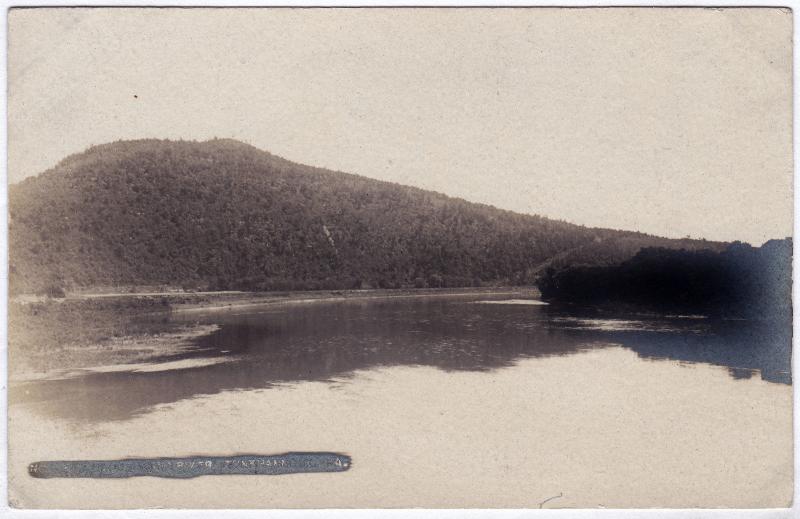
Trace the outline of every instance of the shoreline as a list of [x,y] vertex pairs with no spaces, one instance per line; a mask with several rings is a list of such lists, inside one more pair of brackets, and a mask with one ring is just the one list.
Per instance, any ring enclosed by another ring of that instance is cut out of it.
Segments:
[[27,294],[23,294],[10,299],[10,303],[23,305],[48,303],[77,304],[84,302],[91,302],[96,305],[102,305],[104,301],[109,303],[134,301],[151,302],[159,301],[164,306],[173,311],[185,311],[203,308],[210,309],[280,303],[304,303],[324,300],[333,301],[342,300],[458,296],[485,295],[489,296],[506,295],[517,295],[523,297],[540,297],[540,292],[536,286],[494,286],[487,287],[368,289],[249,292],[245,291],[187,291],[175,290],[132,292],[71,292],[62,298],[52,298]]
[[[169,305],[173,313],[185,313],[207,311],[216,311],[285,304],[308,304],[318,302],[336,302],[352,300],[396,299],[413,298],[487,296],[502,296],[539,297],[539,291],[534,287],[482,287],[478,288],[407,289],[375,289],[319,291],[275,292],[252,293],[244,292],[233,295],[229,291],[221,298],[207,292],[202,295],[212,295],[211,300],[190,302],[184,301]],[[180,294],[186,297],[192,293]]]

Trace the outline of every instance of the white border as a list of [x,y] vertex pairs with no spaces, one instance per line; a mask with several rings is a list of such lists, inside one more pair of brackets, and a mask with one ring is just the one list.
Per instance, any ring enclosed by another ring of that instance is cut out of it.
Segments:
[[[800,413],[794,413],[794,439],[795,503],[792,509],[742,510],[726,509],[634,509],[628,510],[610,509],[484,510],[478,509],[456,510],[392,509],[370,510],[168,510],[162,509],[109,511],[105,510],[21,510],[9,508],[7,502],[7,289],[8,282],[7,199],[7,125],[0,126],[0,272],[0,421],[0,513],[0,517],[21,518],[157,518],[260,518],[264,517],[293,519],[306,518],[357,519],[378,518],[493,518],[502,519],[533,518],[624,519],[711,518],[756,519],[800,517],[800,508],[797,503],[800,492],[800,450],[797,445],[800,434]],[[274,6],[309,7],[366,6],[395,7],[404,6],[427,7],[623,7],[627,6],[674,7],[786,7],[796,11],[800,4],[800,0],[778,2],[765,0],[740,0],[705,3],[676,0],[653,0],[638,2],[555,0],[548,1],[496,0],[357,0],[277,1],[241,0],[237,1],[203,0],[66,0],[18,1],[0,0],[2,19],[0,34],[6,52],[0,53],[0,76],[5,87],[2,93],[3,101],[0,105],[0,117],[7,122],[7,14],[10,7],[81,6],[142,7],[151,6],[174,7],[261,7]],[[797,47],[798,19],[794,15],[793,58],[793,107],[797,106],[800,53]],[[798,142],[799,109],[793,111],[794,179],[797,186],[800,149]],[[798,237],[800,205],[795,195],[794,216],[794,278],[797,279]],[[793,287],[795,346],[798,342],[797,332],[800,321],[800,290],[795,282]],[[795,410],[800,402],[797,374],[793,388]],[[792,361],[793,373],[799,373],[798,351],[795,347]]]

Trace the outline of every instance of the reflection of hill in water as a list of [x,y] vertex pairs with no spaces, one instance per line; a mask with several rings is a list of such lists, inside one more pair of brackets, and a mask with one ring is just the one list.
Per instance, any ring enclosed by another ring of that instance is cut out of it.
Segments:
[[[12,388],[13,401],[30,403],[43,412],[77,421],[99,421],[125,419],[154,406],[196,396],[230,390],[267,388],[276,384],[303,381],[322,381],[349,376],[355,371],[382,366],[423,365],[448,370],[486,371],[505,367],[522,358],[573,354],[587,349],[618,343],[635,351],[642,357],[672,359],[728,366],[735,377],[759,369],[765,380],[789,383],[789,331],[782,335],[741,323],[725,323],[720,326],[695,319],[614,320],[599,321],[557,314],[543,306],[473,304],[462,300],[420,299],[416,300],[330,303],[274,307],[243,315],[221,313],[200,317],[201,321],[221,324],[220,330],[200,340],[196,351],[179,358],[229,355],[229,362],[181,370],[141,373],[97,373],[74,379],[31,383]],[[186,320],[198,320],[198,316],[182,317]]]
[[603,340],[619,344],[636,352],[641,358],[668,359],[688,362],[703,363],[727,367],[734,378],[748,378],[757,373],[766,381],[791,384],[791,346],[792,336],[791,323],[772,321],[736,321],[693,319],[656,319],[640,320],[614,319],[568,318],[560,321],[577,332],[592,336],[598,334],[603,336]]

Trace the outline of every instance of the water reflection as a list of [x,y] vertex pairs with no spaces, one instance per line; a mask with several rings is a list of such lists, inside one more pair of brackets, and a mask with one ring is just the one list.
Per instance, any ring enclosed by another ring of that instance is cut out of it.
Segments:
[[791,384],[791,351],[792,331],[790,322],[698,319],[694,317],[672,318],[594,318],[585,316],[578,317],[554,316],[555,325],[581,333],[588,337],[602,335],[605,340],[619,344],[636,352],[640,357],[652,359],[669,359],[694,363],[704,363],[726,367],[733,378],[749,378],[755,374],[770,382]]
[[[257,389],[294,381],[322,381],[349,376],[355,371],[383,366],[424,365],[446,370],[485,371],[505,367],[522,358],[572,354],[613,344],[630,348],[643,357],[707,363],[728,367],[734,377],[750,376],[756,369],[766,381],[789,383],[790,327],[783,330],[740,322],[716,323],[686,318],[614,319],[571,315],[552,307],[522,304],[478,304],[464,299],[429,298],[421,299],[332,302],[264,308],[245,313],[216,313],[174,316],[176,320],[220,324],[220,329],[198,341],[196,349],[178,358],[201,358],[226,356],[230,361],[186,369],[150,372],[96,373],[73,379],[26,383],[10,388],[13,402],[23,402],[46,414],[74,421],[102,421],[126,419],[160,404],[167,404],[202,394],[212,394],[227,390]],[[175,361],[177,357],[164,357],[161,361]]]

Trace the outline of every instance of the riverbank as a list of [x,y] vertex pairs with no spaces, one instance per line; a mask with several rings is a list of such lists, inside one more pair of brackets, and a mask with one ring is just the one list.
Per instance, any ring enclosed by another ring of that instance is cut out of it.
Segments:
[[512,296],[530,298],[537,298],[539,294],[538,289],[531,287],[488,287],[484,288],[409,289],[374,289],[352,290],[313,291],[248,293],[240,292],[184,294],[171,305],[172,312],[214,311],[276,304],[305,304],[320,301],[336,301],[399,298],[432,297],[465,297],[478,295],[495,296]]

